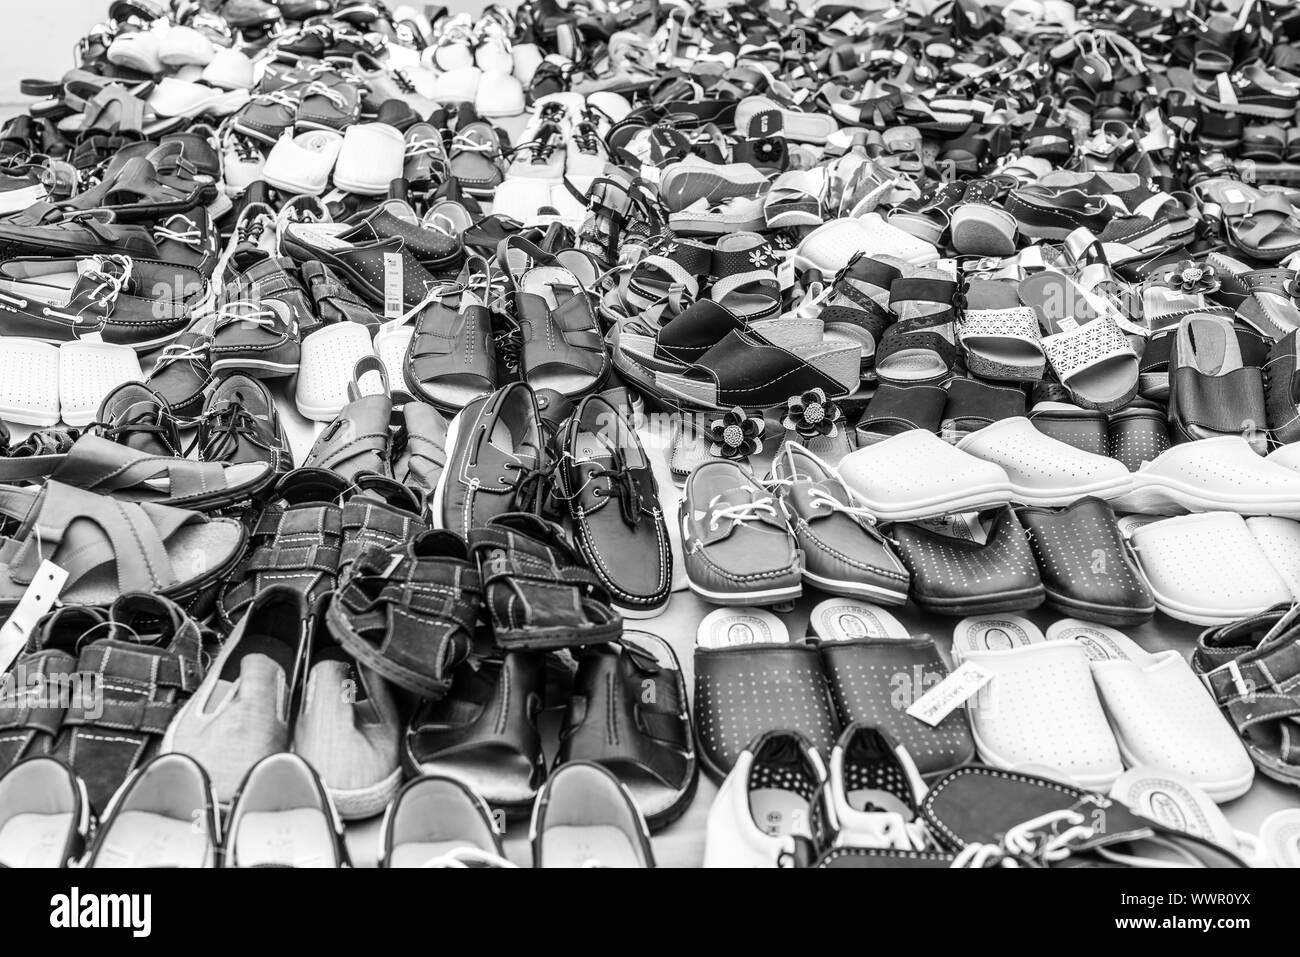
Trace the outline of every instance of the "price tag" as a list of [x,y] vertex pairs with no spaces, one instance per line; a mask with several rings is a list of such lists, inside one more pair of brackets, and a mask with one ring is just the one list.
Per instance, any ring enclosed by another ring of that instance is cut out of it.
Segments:
[[15,609],[0,629],[0,672],[5,671],[23,648],[40,618],[52,608],[68,577],[68,572],[52,561],[46,560],[41,563],[32,582],[25,591]]
[[907,714],[931,726],[936,726],[949,714],[991,681],[994,675],[972,662],[966,662],[953,671],[949,676],[925,693],[910,707],[905,710]]
[[404,308],[404,298],[403,294],[404,286],[403,261],[400,253],[385,253],[383,257],[384,263],[384,299],[385,318],[394,319],[402,315]]

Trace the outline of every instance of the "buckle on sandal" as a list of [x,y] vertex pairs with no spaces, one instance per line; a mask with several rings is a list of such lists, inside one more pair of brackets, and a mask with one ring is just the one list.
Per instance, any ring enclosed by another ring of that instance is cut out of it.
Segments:
[[1212,695],[1217,695],[1212,682],[1212,676],[1219,672],[1226,670],[1229,675],[1238,694],[1243,697],[1248,697],[1254,693],[1256,689],[1244,677],[1236,660],[1232,660],[1201,675],[1201,681]]

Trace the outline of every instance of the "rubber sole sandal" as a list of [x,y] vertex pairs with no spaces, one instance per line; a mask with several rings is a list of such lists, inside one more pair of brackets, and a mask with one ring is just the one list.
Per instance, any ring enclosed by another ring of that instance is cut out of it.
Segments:
[[982,761],[997,768],[1010,769],[1030,765],[1054,768],[1079,787],[1105,790],[1124,772],[1120,753],[1095,687],[1085,646],[1073,640],[1048,641],[1032,622],[1017,616],[969,617],[956,624],[952,649],[953,661],[959,665],[969,662],[993,676],[969,711],[974,740]]
[[401,755],[403,765],[411,775],[434,774],[458,781],[511,818],[526,817],[531,811],[538,791],[547,775],[535,718],[541,709],[544,680],[543,656],[509,652],[501,659],[485,659],[478,668],[460,667],[445,698],[420,704],[405,732]]
[[779,115],[782,135],[787,139],[802,143],[822,144],[840,128],[840,124],[830,115],[823,113],[812,113],[788,109],[771,99],[760,95],[743,98],[737,106],[734,121],[735,128],[740,131],[748,130],[752,121],[762,113],[775,113]]
[[823,669],[839,722],[846,727],[857,722],[885,731],[906,748],[923,776],[933,777],[974,759],[974,747],[963,706],[956,708],[934,727],[905,713],[906,708],[949,675],[948,668],[932,639],[912,637],[901,623],[886,610],[864,602],[830,599],[813,607],[809,626],[818,641]]
[[[1173,830],[1187,833],[1219,846],[1256,866],[1267,858],[1267,845],[1262,828],[1260,838],[1234,828],[1206,791],[1184,775],[1158,767],[1139,765],[1128,769],[1110,788],[1109,796],[1142,816]],[[1106,855],[1120,864],[1127,862],[1124,855]],[[1179,856],[1170,854],[1170,862],[1179,862]]]
[[1282,192],[1265,191],[1235,179],[1221,177],[1201,181],[1193,187],[1193,192],[1202,203],[1216,207],[1227,237],[1236,248],[1263,262],[1276,263],[1300,249],[1300,214]]
[[1145,461],[1132,476],[1132,489],[1115,502],[1122,510],[1152,514],[1172,514],[1219,511],[1300,519],[1300,474],[1258,455],[1246,440],[1235,434],[1177,444],[1150,461]]
[[788,631],[776,616],[757,608],[738,607],[713,610],[699,623],[695,651],[695,719],[699,761],[706,772],[717,781],[723,780],[752,740],[776,727],[802,733],[821,753],[829,754],[841,729],[835,717],[822,671],[818,650],[810,644],[790,642]]
[[968,203],[957,205],[950,214],[950,230],[951,244],[958,253],[966,255],[1007,257],[1016,253],[1017,220],[1014,216],[1002,209],[986,203]]
[[1045,591],[1022,525],[1008,506],[990,512],[955,516],[929,523],[896,523],[887,530],[896,545],[898,554],[911,573],[909,595],[919,608],[937,614],[953,616],[1002,613],[1037,608],[1045,599]]
[[681,666],[669,643],[646,632],[625,631],[622,637],[606,645],[590,646],[578,652],[574,690],[560,730],[560,747],[552,767],[552,774],[571,761],[591,761],[607,768],[628,789],[653,832],[677,820],[690,804],[699,777],[687,699],[687,689]]
[[1126,766],[1160,768],[1185,776],[1219,804],[1240,797],[1251,787],[1255,768],[1232,727],[1224,721],[1202,684],[1179,651],[1173,649],[1149,654],[1123,633],[1109,626],[1073,619],[1061,619],[1046,630],[1047,640],[1074,640],[1082,643],[1089,657],[1092,674]]

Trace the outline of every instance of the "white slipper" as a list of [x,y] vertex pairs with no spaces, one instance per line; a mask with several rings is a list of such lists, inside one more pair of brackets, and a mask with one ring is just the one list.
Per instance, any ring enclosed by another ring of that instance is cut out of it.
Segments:
[[165,66],[176,68],[191,65],[203,67],[209,64],[215,55],[216,49],[211,40],[202,33],[188,26],[174,25],[168,29],[161,39],[159,46],[159,60]]
[[1279,575],[1290,589],[1296,601],[1300,601],[1300,523],[1289,519],[1270,517],[1253,517],[1246,519],[1246,524]]
[[294,135],[291,130],[286,130],[270,151],[263,168],[262,177],[269,184],[293,195],[321,195],[326,189],[343,143],[343,136],[337,132],[322,130],[311,130]]
[[1263,611],[1276,604],[1292,602],[1292,593],[1241,516],[1231,512],[1212,512],[1153,521],[1120,520],[1119,527],[1132,544],[1134,557],[1154,596],[1158,609],[1173,618],[1201,625],[1230,624]]
[[376,334],[373,343],[374,353],[384,365],[392,390],[392,394],[396,402],[401,395],[410,395],[405,385],[404,364],[414,333],[413,316],[383,322]]
[[874,604],[840,598],[833,598],[820,602],[811,610],[809,627],[816,636],[824,641],[849,641],[862,638],[893,638],[906,640],[912,637],[906,628],[889,612]]
[[887,251],[891,255],[913,265],[922,265],[936,262],[940,256],[934,246],[887,223],[875,212],[860,217],[833,219],[809,233],[802,241],[791,257],[798,270],[816,269],[826,277],[834,277],[857,253],[872,254]]
[[237,111],[249,101],[249,91],[240,89],[225,91],[202,83],[188,82],[171,77],[163,77],[156,85],[146,101],[147,107],[159,118],[165,120],[195,117],[206,112],[216,116],[227,116]]
[[369,331],[359,323],[343,321],[334,323],[312,333],[303,339],[295,397],[296,408],[305,418],[326,422],[333,420],[349,401],[348,390],[357,362],[364,357],[375,355]]
[[1243,437],[1224,435],[1174,445],[1133,473],[1133,489],[1115,504],[1122,510],[1158,514],[1180,514],[1185,512],[1232,511],[1250,515],[1271,515],[1300,519],[1300,472],[1292,471],[1276,459],[1259,456]]
[[254,84],[254,66],[252,61],[246,54],[233,48],[217,47],[211,61],[204,67],[200,76],[201,81],[222,90],[251,90]]
[[382,195],[387,193],[393,180],[401,177],[404,165],[405,140],[402,134],[391,125],[380,123],[364,123],[347,127],[334,169],[334,183],[340,189],[361,195]]
[[1281,446],[1266,456],[1266,460],[1300,473],[1300,441]]
[[474,98],[475,108],[479,115],[486,118],[513,117],[523,115],[526,107],[524,91],[520,81],[509,73],[485,72],[479,80]]
[[1046,631],[1047,640],[1073,640],[1083,645],[1091,664],[1092,674],[1126,766],[1162,768],[1181,774],[1220,804],[1245,794],[1254,779],[1254,766],[1233,727],[1224,719],[1213,699],[1177,649],[1149,654],[1126,635],[1111,627],[1075,619],[1065,619],[1052,624]]
[[530,84],[536,71],[543,61],[544,57],[539,47],[533,43],[513,44],[510,51],[513,63],[513,75],[524,86]]
[[957,449],[1002,467],[1010,479],[1013,500],[1027,505],[1044,507],[1065,506],[1082,497],[1114,498],[1128,490],[1132,479],[1126,467],[1118,460],[1082,450],[1049,436],[1033,425],[1027,417],[1017,416],[997,421],[966,436],[956,445]]
[[443,73],[437,77],[430,98],[439,103],[445,105],[476,102],[478,89],[482,78],[482,72],[477,66],[465,66]]
[[754,644],[785,644],[790,642],[790,635],[785,625],[775,614],[760,608],[739,606],[716,609],[705,616],[698,625],[696,643],[698,647],[711,649]]
[[977,458],[945,442],[927,430],[914,429],[892,436],[866,447],[855,450],[841,460],[838,469],[839,476],[858,501],[881,521],[905,521],[965,511],[974,511],[1009,502],[1012,498],[1011,481],[1000,465]]
[[1094,684],[1085,650],[1080,643],[1070,640],[1047,641],[1040,630],[1025,618],[1011,616],[980,616],[963,619],[955,628],[952,655],[958,665],[969,661],[994,674],[991,680],[968,705],[974,739],[982,761],[995,767],[1007,769],[1040,764],[1056,769],[1080,787],[1105,790],[1124,772],[1121,757]]
[[12,423],[42,427],[54,426],[60,419],[59,347],[36,339],[5,337],[0,352],[0,418]]
[[[1237,855],[1248,863],[1259,862],[1264,842],[1250,834],[1234,829],[1210,796],[1186,777],[1162,768],[1139,766],[1126,771],[1111,787],[1109,796],[1142,816],[1168,827],[1216,844]],[[1124,859],[1118,855],[1114,859],[1118,862]]]
[[145,379],[136,351],[129,346],[84,340],[64,343],[59,347],[59,371],[58,378],[62,419],[68,425],[79,427],[88,425],[94,421],[105,396],[122,384],[129,382],[141,382]]
[[161,40],[158,31],[144,30],[119,34],[112,42],[106,52],[106,57],[110,63],[148,74],[157,74],[162,72],[163,65],[160,58]]

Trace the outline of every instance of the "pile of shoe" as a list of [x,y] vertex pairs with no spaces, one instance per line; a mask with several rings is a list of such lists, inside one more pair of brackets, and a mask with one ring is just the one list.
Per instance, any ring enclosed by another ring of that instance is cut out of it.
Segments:
[[[1300,589],[1300,11],[1281,1],[825,0],[750,3],[534,0],[458,13],[364,0],[114,0],[62,78],[24,80],[29,109],[0,127],[0,617],[0,865],[345,866],[342,823],[384,815],[382,866],[507,866],[499,820],[531,815],[534,864],[650,866],[651,838],[690,807],[701,767],[721,785],[702,847],[708,865],[1026,864],[1023,824],[1055,780],[1065,822],[1085,798],[1154,814],[1148,784],[1167,773],[1204,829],[1173,845],[1212,865],[1285,858],[1280,839],[1244,849],[1214,815],[1263,773],[1292,785],[1284,715],[1256,715],[1242,683],[1295,671],[1279,647]],[[31,816],[55,807],[77,826],[38,842]],[[964,801],[993,802],[1005,816],[953,823]],[[940,714],[925,692],[975,676]],[[1105,859],[1133,863],[1157,852],[1126,846]],[[143,843],[142,828],[176,829],[175,841]],[[693,692],[678,658],[694,652]]]

